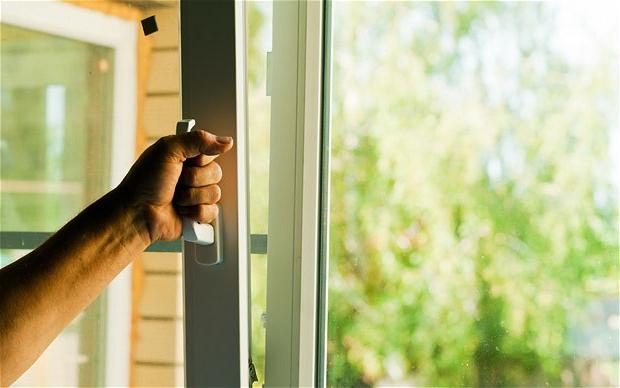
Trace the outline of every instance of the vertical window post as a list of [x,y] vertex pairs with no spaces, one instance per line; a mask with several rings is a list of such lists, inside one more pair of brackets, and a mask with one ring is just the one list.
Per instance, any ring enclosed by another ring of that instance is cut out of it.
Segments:
[[322,1],[276,1],[273,5],[274,19],[272,60],[274,79],[270,80],[272,101],[271,147],[270,152],[269,225],[265,379],[267,387],[288,386],[316,386],[315,372],[317,279],[319,215],[322,69]]
[[224,172],[222,182],[221,218],[222,222],[221,249],[223,260],[221,264],[206,266],[199,262],[209,262],[207,247],[184,242],[184,268],[185,366],[187,386],[249,386],[248,369],[248,250],[246,162],[244,13],[243,2],[223,1],[196,1],[182,0],[180,4],[181,58],[181,90],[183,118],[195,119],[198,127],[220,135],[234,137],[235,147],[217,159]]

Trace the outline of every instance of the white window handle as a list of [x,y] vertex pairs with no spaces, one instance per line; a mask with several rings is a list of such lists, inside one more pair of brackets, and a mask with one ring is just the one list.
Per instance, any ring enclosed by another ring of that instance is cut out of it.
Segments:
[[[203,224],[192,220],[183,216],[183,224],[182,237],[184,241],[196,244],[202,246],[211,246],[205,251],[204,249],[196,250],[196,245],[194,245],[195,260],[200,264],[208,266],[214,265],[222,263],[223,257],[221,250],[221,240],[220,242],[222,221],[221,219],[222,211],[218,203],[218,216],[213,225],[209,224]],[[190,132],[195,126],[195,119],[185,119],[178,122],[176,128],[176,134],[180,134]],[[213,258],[209,261],[203,260],[206,257]]]
[[[183,226],[182,237],[185,241],[203,245],[210,245],[215,242],[214,229],[212,225],[208,224],[202,224],[183,216]],[[178,122],[176,128],[176,135],[189,132],[195,127],[195,119],[185,119]]]

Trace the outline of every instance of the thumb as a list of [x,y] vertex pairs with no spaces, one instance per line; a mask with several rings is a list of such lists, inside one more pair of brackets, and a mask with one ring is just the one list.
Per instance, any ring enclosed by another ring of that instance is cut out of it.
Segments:
[[183,162],[187,159],[202,155],[200,154],[215,156],[226,152],[232,148],[234,140],[230,137],[217,136],[203,130],[198,130],[177,135],[168,136],[165,141],[167,150],[167,156],[172,158],[176,161]]

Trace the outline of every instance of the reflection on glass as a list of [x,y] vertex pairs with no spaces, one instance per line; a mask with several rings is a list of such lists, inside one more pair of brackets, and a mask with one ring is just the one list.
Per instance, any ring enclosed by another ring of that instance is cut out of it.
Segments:
[[[0,231],[55,231],[83,207],[102,193],[109,184],[109,170],[112,90],[113,82],[111,71],[114,58],[112,49],[51,35],[6,24],[1,24],[1,92],[2,100],[0,144],[1,154],[0,186]],[[101,384],[104,350],[103,330],[103,295],[73,321],[50,346],[32,368],[17,381],[15,385],[41,386],[51,384],[72,386]],[[23,251],[0,250],[0,266],[4,266],[27,253]]]
[[618,379],[618,134],[618,31],[620,12],[609,3],[588,4],[557,2],[433,2],[333,2],[333,51],[331,118],[332,137],[327,378],[329,386],[526,386],[563,385],[618,386]]

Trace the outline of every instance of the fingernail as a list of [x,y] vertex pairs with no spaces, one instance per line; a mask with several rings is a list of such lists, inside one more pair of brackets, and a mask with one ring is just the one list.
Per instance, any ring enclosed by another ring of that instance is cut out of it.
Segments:
[[223,144],[228,144],[232,142],[232,137],[217,136],[216,139],[218,143]]

